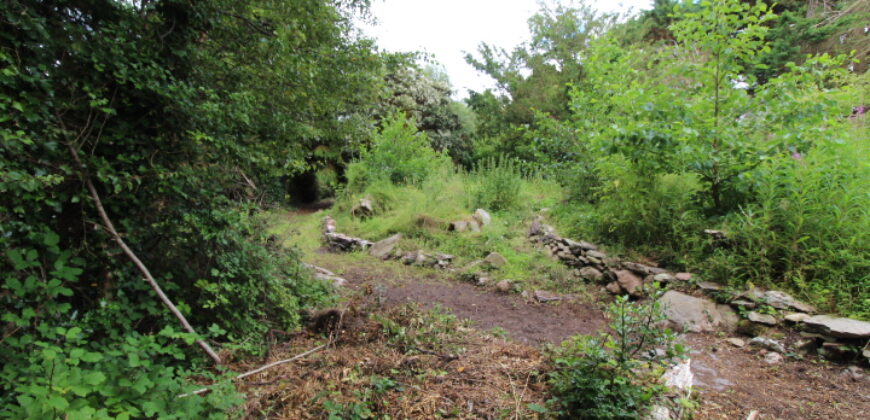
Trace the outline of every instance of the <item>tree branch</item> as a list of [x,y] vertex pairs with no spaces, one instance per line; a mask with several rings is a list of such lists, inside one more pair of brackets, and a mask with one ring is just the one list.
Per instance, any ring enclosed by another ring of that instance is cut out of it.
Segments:
[[[96,189],[90,178],[86,173],[74,144],[68,143],[68,147],[73,159],[77,166],[93,201],[100,217],[106,229],[118,245],[139,270],[143,275],[146,280],[165,306],[169,309],[182,325],[186,331],[196,334],[196,332],[183,315],[162,290],[147,268],[131,249],[129,248],[115,228],[107,214]],[[195,341],[201,349],[213,360],[215,364],[221,364],[220,358],[204,340],[200,339]]]

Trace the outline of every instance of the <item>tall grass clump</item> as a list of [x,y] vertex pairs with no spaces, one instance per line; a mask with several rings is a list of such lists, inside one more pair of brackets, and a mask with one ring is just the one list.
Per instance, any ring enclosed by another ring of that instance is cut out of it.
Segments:
[[735,248],[721,252],[710,261],[716,275],[740,286],[748,282],[766,283],[791,289],[826,310],[835,309],[844,314],[870,319],[870,191],[870,168],[865,159],[870,155],[867,134],[856,131],[857,136],[823,144],[806,153],[779,158],[759,167],[756,176],[760,178],[757,189],[757,202],[744,208],[728,220],[727,229],[734,237]]
[[519,196],[523,181],[523,174],[517,162],[513,159],[501,156],[497,158],[489,158],[482,161],[470,175],[473,185],[470,197],[472,207],[484,208],[494,211],[500,211],[514,209],[519,203]]

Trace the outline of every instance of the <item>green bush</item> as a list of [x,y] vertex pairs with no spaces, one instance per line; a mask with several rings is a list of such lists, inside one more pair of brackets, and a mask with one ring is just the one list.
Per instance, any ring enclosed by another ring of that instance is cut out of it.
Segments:
[[[661,330],[656,326],[665,318],[657,299],[632,304],[625,295],[607,307],[612,333],[601,332],[598,336],[576,336],[562,343],[552,354],[554,368],[549,380],[554,397],[550,403],[561,418],[570,419],[640,419],[646,414],[656,396],[667,389],[656,381],[672,358],[683,356],[684,350],[680,345],[673,343],[675,336],[668,330]],[[663,348],[665,354],[659,355],[654,351]]]
[[597,205],[589,222],[593,224],[590,230],[595,231],[598,237],[608,241],[622,244],[628,247],[668,247],[676,251],[685,247],[685,239],[700,231],[701,219],[698,210],[697,195],[703,188],[697,175],[688,173],[678,174],[661,173],[651,177],[638,174],[627,161],[616,156],[600,162],[598,169],[602,183],[596,194]]
[[870,203],[867,186],[870,181],[870,169],[864,160],[870,153],[866,135],[857,131],[857,135],[822,144],[806,153],[774,159],[757,169],[757,202],[729,218],[726,225],[735,245],[730,249],[720,251],[708,264],[715,275],[736,285],[754,282],[792,290],[826,310],[834,310],[870,320]]
[[445,167],[450,167],[451,163],[448,157],[432,149],[426,134],[418,131],[414,123],[403,114],[396,114],[386,119],[381,130],[375,134],[371,146],[361,152],[359,159],[347,168],[348,190],[355,193],[363,191],[366,187],[378,181],[385,180],[397,185],[419,185],[431,174]]
[[511,210],[519,204],[519,193],[524,178],[518,164],[515,160],[502,156],[497,159],[492,158],[486,159],[474,169],[471,175],[473,186],[470,193],[471,207],[487,209],[493,211]]

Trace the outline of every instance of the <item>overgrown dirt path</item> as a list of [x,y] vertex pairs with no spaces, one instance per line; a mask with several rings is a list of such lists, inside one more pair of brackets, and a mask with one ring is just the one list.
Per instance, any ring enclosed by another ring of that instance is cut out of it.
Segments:
[[[842,373],[844,366],[817,360],[799,360],[788,358],[780,365],[768,366],[757,348],[735,348],[724,340],[729,336],[712,334],[688,334],[683,339],[689,345],[696,385],[700,395],[700,406],[696,412],[696,419],[743,419],[756,410],[759,419],[870,419],[870,383],[866,379],[854,380]],[[592,333],[602,328],[606,322],[600,308],[596,304],[572,302],[539,303],[528,301],[517,294],[504,294],[477,287],[451,278],[450,273],[405,266],[397,262],[384,262],[362,255],[351,256],[332,254],[320,249],[311,260],[347,279],[349,291],[371,294],[387,308],[406,302],[416,302],[425,307],[442,306],[449,309],[459,317],[471,320],[476,328],[486,330],[497,328],[504,330],[510,339],[530,344],[557,343],[572,335]]]

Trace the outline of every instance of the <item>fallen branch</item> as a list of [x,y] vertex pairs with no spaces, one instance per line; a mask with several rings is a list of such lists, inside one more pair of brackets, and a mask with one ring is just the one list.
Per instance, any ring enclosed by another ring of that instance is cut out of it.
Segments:
[[[162,290],[145,265],[127,245],[123,240],[115,228],[102,204],[100,197],[93,183],[90,178],[86,173],[77,151],[72,144],[67,144],[73,158],[79,169],[83,179],[105,228],[113,238],[118,245],[139,270],[143,275],[146,280],[165,306],[169,309],[182,325],[186,331],[196,334],[196,332],[183,315]],[[195,342],[216,364],[221,364],[220,358],[204,340],[200,339]]]
[[[331,341],[299,354],[291,358],[278,361],[265,365],[261,367],[241,374],[233,378],[232,381],[237,381],[249,376],[262,372],[268,369],[300,359],[328,347],[331,343]],[[199,389],[192,392],[179,395],[177,398],[183,398],[195,395],[200,395],[209,392],[211,386]]]

